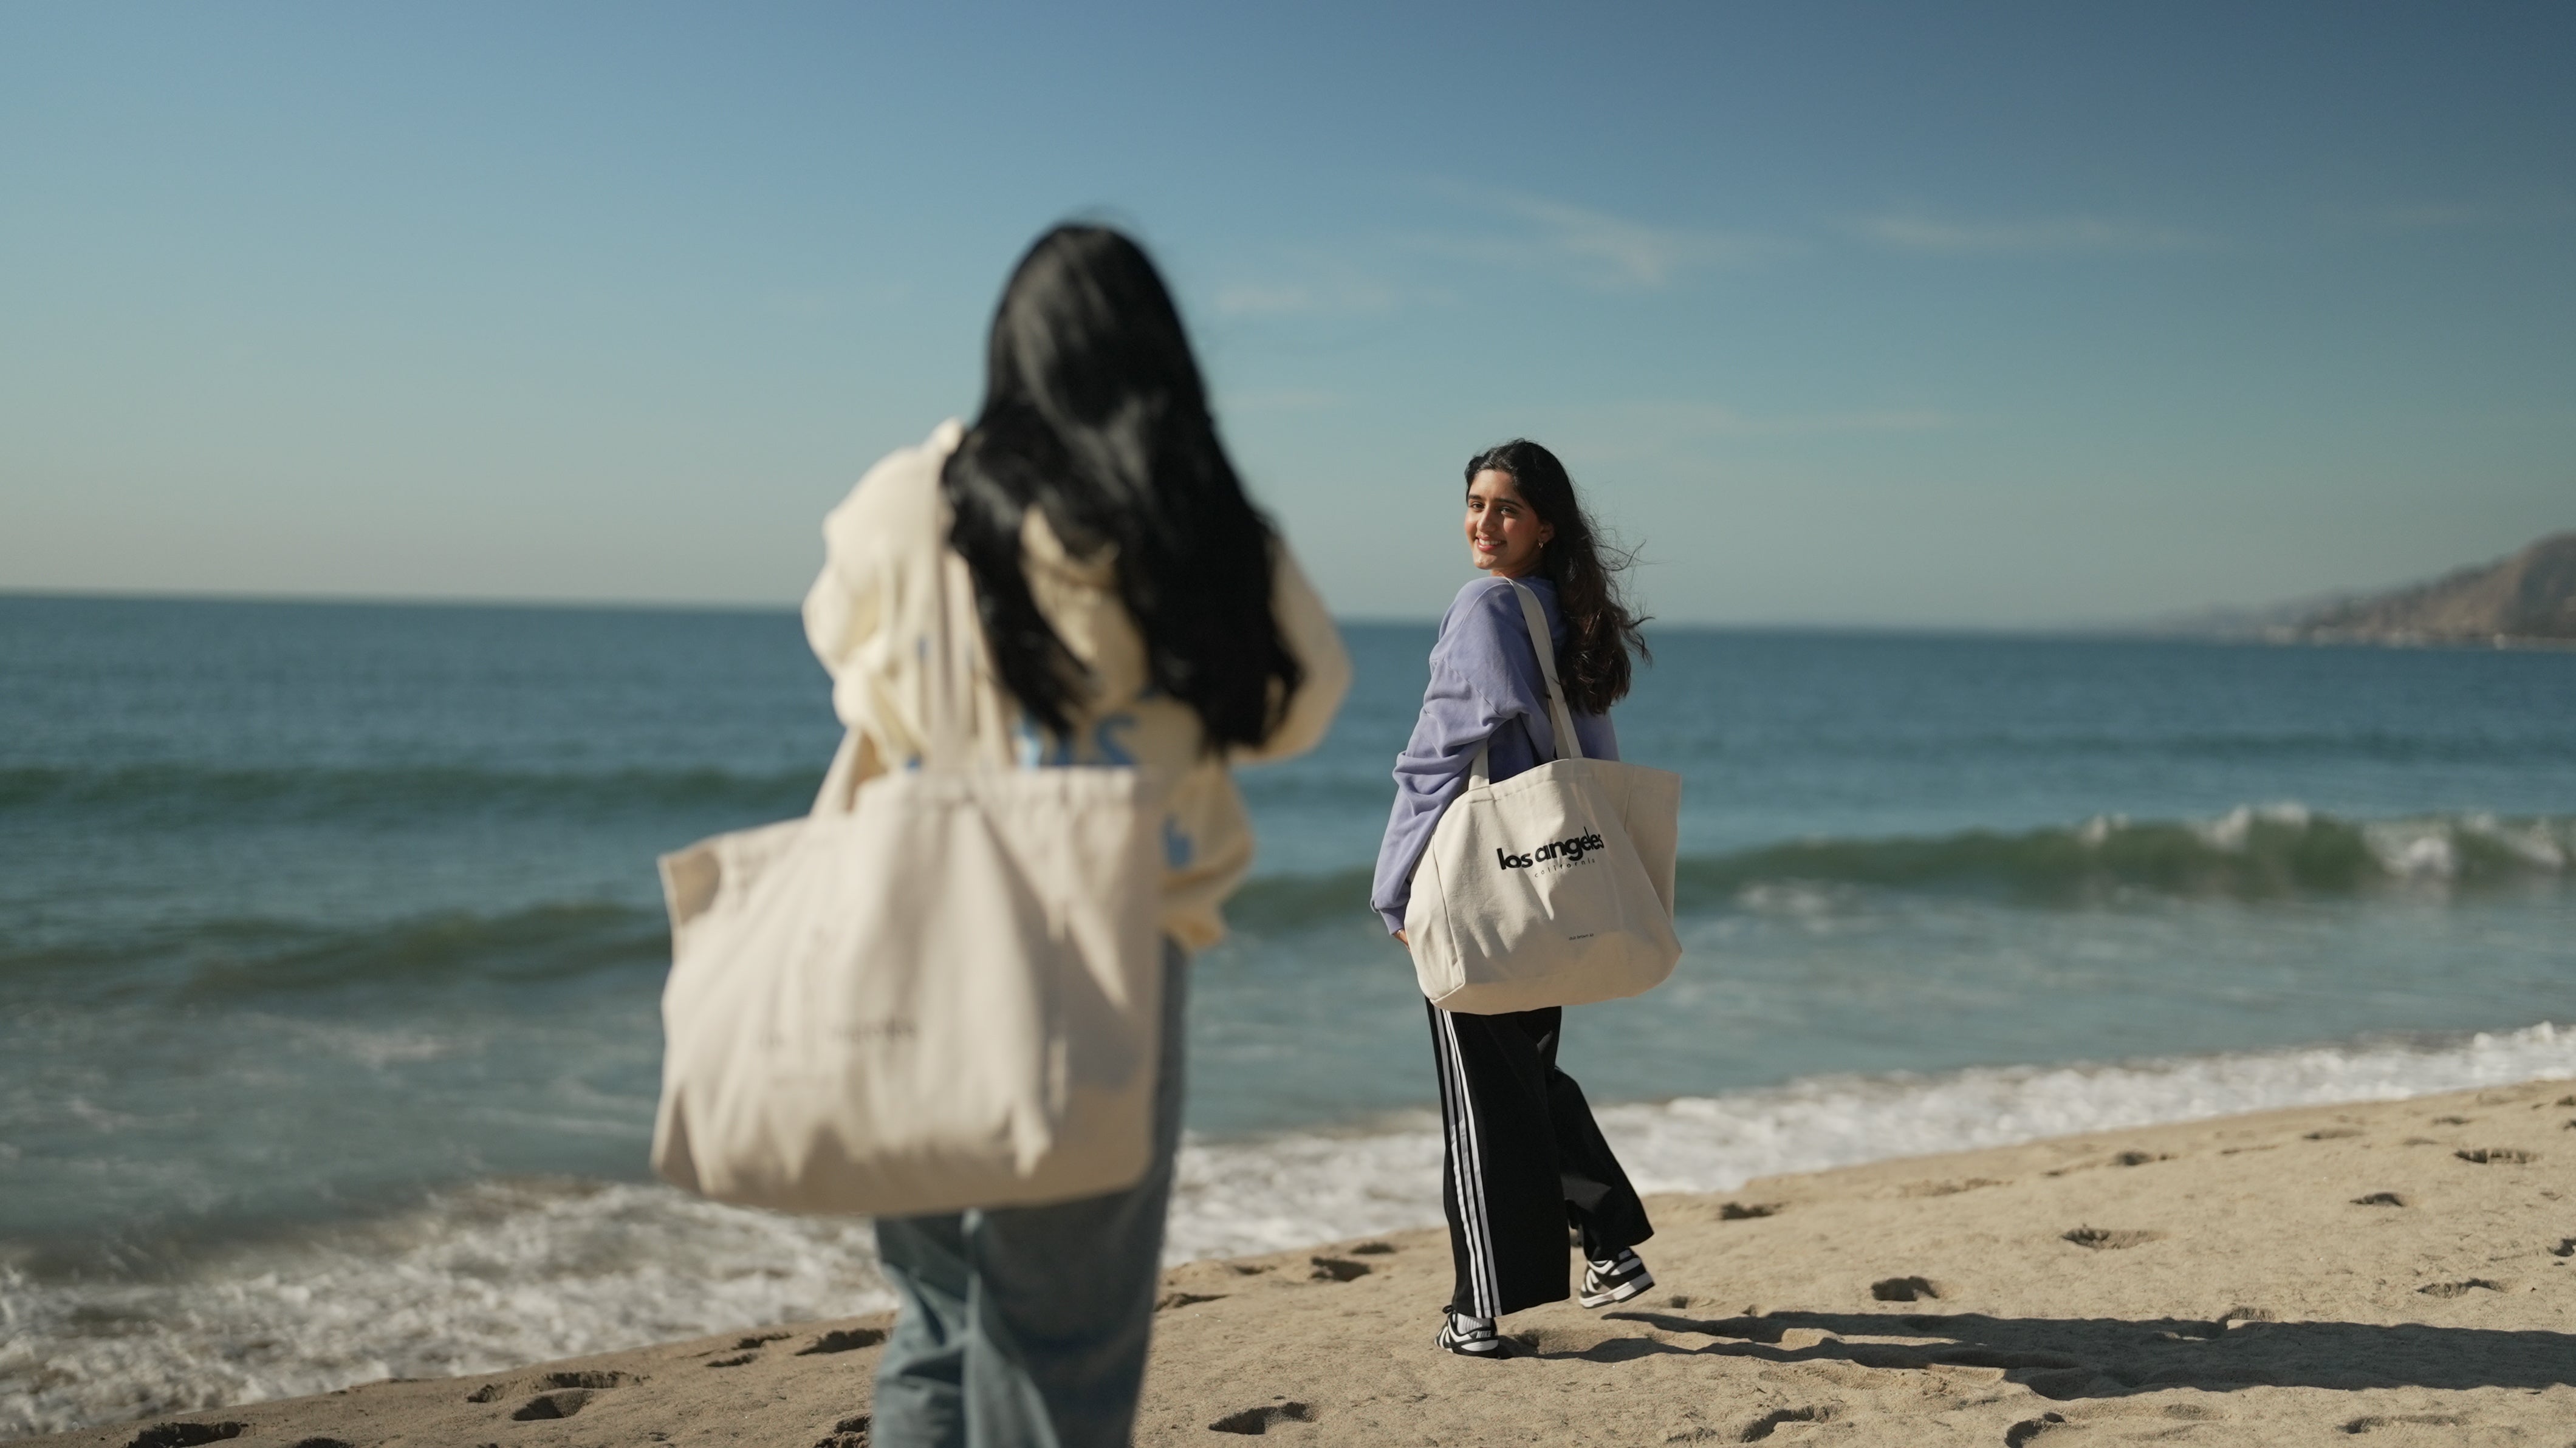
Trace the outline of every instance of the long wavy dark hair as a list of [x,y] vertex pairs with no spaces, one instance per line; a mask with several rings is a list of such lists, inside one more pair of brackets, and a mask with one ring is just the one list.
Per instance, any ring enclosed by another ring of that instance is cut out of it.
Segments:
[[1557,658],[1558,673],[1572,711],[1601,714],[1627,694],[1632,682],[1631,653],[1651,659],[1641,628],[1647,617],[1629,610],[1619,576],[1632,564],[1634,555],[1602,540],[1562,462],[1548,449],[1528,439],[1515,439],[1479,453],[1466,464],[1464,476],[1470,487],[1479,473],[1490,470],[1508,474],[1521,498],[1553,532],[1541,552],[1539,572],[1553,583],[1568,637]]
[[1027,509],[1038,507],[1070,552],[1085,558],[1113,548],[1118,591],[1142,634],[1150,682],[1197,713],[1210,746],[1256,743],[1273,732],[1303,675],[1272,614],[1273,529],[1248,500],[1218,436],[1181,319],[1156,269],[1138,244],[1110,228],[1066,224],[1044,234],[1016,265],[991,324],[984,406],[941,474],[953,518],[950,540],[972,572],[980,617],[1003,685],[1036,720],[1062,737],[1087,672],[1040,613],[1023,569],[1022,526]]

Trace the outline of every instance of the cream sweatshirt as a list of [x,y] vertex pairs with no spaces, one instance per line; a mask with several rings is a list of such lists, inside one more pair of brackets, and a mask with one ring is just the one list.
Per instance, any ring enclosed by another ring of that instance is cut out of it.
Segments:
[[[1063,740],[1043,732],[1001,685],[977,634],[970,687],[956,704],[985,766],[1134,765],[1157,776],[1165,791],[1163,928],[1188,948],[1202,950],[1223,937],[1222,904],[1249,871],[1255,850],[1250,821],[1228,767],[1294,756],[1319,743],[1350,685],[1350,661],[1331,619],[1282,541],[1274,554],[1274,614],[1305,675],[1280,728],[1259,747],[1210,753],[1194,711],[1149,687],[1142,638],[1116,590],[1114,553],[1071,557],[1037,508],[1029,509],[1023,527],[1024,563],[1038,607],[1075,658],[1088,668],[1091,690],[1071,708],[1073,732]],[[944,588],[952,615],[973,626],[971,576],[946,541],[950,519],[938,475],[964,430],[952,419],[919,446],[897,450],[875,465],[825,520],[826,563],[802,606],[809,642],[833,678],[835,710],[848,731],[825,794],[921,758],[933,670],[927,665]]]

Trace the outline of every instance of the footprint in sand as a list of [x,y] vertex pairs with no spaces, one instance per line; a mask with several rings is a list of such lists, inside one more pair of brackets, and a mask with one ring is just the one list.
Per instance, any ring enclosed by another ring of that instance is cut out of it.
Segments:
[[2502,1164],[2523,1165],[2535,1162],[2538,1158],[2536,1153],[2516,1148],[2489,1147],[2458,1150],[2454,1154],[2459,1159],[2478,1164]]
[[1311,1265],[1310,1279],[1316,1281],[1348,1282],[1369,1274],[1371,1270],[1366,1264],[1337,1258],[1315,1256],[1310,1259]]
[[1182,1291],[1174,1291],[1165,1294],[1155,1302],[1155,1311],[1159,1312],[1223,1299],[1224,1294],[1199,1294]]
[[710,1368],[729,1368],[747,1365],[758,1360],[761,1351],[767,1344],[788,1339],[792,1334],[780,1332],[741,1337],[735,1345],[735,1355],[713,1359],[704,1365]]
[[576,1388],[541,1394],[532,1398],[509,1415],[513,1421],[540,1421],[572,1418],[585,1406],[593,1393],[589,1390]]
[[2166,1234],[2160,1231],[2103,1229],[2089,1226],[2080,1226],[2062,1234],[2062,1240],[2090,1250],[2122,1250],[2163,1239]]
[[2406,1207],[2410,1204],[2402,1194],[2391,1191],[2380,1191],[2351,1199],[2351,1204],[2366,1206]]
[[1874,1300],[1888,1302],[1911,1302],[1923,1300],[1937,1300],[1942,1294],[1935,1283],[1921,1276],[1906,1276],[1878,1280],[1871,1285],[1871,1295]]
[[2007,1429],[2004,1440],[2006,1448],[2019,1448],[2058,1428],[2070,1426],[2062,1413],[2048,1412],[2038,1418],[2017,1422]]
[[[552,1389],[529,1399],[510,1415],[513,1421],[540,1421],[573,1418],[596,1393],[640,1381],[638,1377],[619,1371],[601,1370],[552,1371],[535,1381],[539,1386]],[[487,1402],[497,1398],[508,1384],[490,1384],[469,1397],[468,1401]]]
[[797,1356],[840,1353],[874,1346],[886,1341],[886,1332],[873,1328],[854,1329],[839,1329],[827,1331],[796,1352]]
[[[2094,1368],[2079,1365],[2074,1367],[2047,1369],[2029,1373],[2021,1380],[2032,1392],[2043,1398],[2060,1401],[2103,1396],[2107,1380],[2104,1375]],[[2114,1385],[2111,1391],[2121,1391]]]
[[1317,1415],[1312,1407],[1302,1402],[1281,1400],[1268,1405],[1247,1409],[1221,1417],[1208,1425],[1210,1430],[1223,1433],[1258,1436],[1266,1433],[1272,1426],[1283,1423],[1310,1423],[1316,1421]]
[[577,1389],[601,1390],[623,1386],[641,1379],[624,1372],[611,1370],[553,1371],[539,1380],[543,1386],[555,1389]]
[[2349,1127],[2327,1127],[2306,1133],[2304,1139],[2312,1141],[2320,1141],[2358,1137],[2365,1133],[2360,1129]]
[[1740,1435],[1739,1442],[1753,1442],[1767,1439],[1781,1426],[1792,1423],[1816,1423],[1829,1422],[1839,1415],[1839,1409],[1832,1405],[1816,1405],[1776,1410],[1748,1424]]
[[2004,1179],[1974,1177],[1963,1180],[1929,1180],[1906,1183],[1897,1188],[1896,1195],[1905,1198],[1943,1197],[1989,1187],[2009,1185]]
[[213,1423],[185,1422],[164,1422],[144,1428],[125,1448],[198,1448],[203,1445],[234,1438],[246,1431],[245,1423],[228,1421]]
[[2476,1290],[2502,1291],[2502,1284],[2482,1278],[2472,1278],[2459,1281],[2428,1284],[2416,1290],[2421,1294],[2446,1299],[2458,1298]]
[[1774,1203],[1744,1203],[1728,1201],[1719,1208],[1719,1219],[1725,1221],[1745,1220],[1765,1218],[1779,1214],[1783,1205]]
[[2368,1433],[2378,1429],[2402,1425],[2447,1426],[2465,1426],[2469,1420],[2462,1416],[2446,1414],[2396,1414],[2392,1415],[2367,1415],[2354,1418],[2341,1425],[2339,1431],[2353,1435]]
[[2561,1239],[2559,1244],[2549,1249],[2550,1255],[2561,1258],[2576,1258],[2576,1237]]
[[1362,1243],[1350,1249],[1352,1255],[1361,1256],[1390,1255],[1400,1250],[1393,1244],[1381,1241],[1371,1241]]
[[870,1448],[870,1415],[862,1414],[839,1420],[834,1426],[832,1432],[817,1441],[813,1448]]

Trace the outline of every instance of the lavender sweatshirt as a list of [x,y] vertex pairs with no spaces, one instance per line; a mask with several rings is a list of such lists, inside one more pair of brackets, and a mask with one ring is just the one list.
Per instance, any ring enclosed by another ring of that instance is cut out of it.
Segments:
[[[1455,596],[1443,619],[1429,662],[1430,679],[1415,729],[1393,768],[1397,791],[1375,870],[1371,902],[1393,932],[1402,929],[1414,871],[1446,806],[1463,791],[1477,748],[1490,740],[1489,775],[1499,782],[1558,755],[1541,672],[1516,593],[1508,580],[1489,576],[1472,581]],[[1572,720],[1584,757],[1618,759],[1616,729],[1607,714],[1575,714]],[[1539,597],[1559,651],[1567,637],[1552,583],[1542,577],[1521,580]]]

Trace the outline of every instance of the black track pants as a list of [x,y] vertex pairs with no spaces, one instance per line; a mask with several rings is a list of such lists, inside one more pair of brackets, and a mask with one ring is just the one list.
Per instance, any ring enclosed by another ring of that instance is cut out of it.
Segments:
[[1498,1015],[1455,1014],[1427,1004],[1439,1078],[1445,1140],[1443,1190],[1457,1277],[1450,1310],[1490,1318],[1570,1296],[1567,1227],[1577,1229],[1587,1258],[1605,1260],[1653,1235],[1643,1206],[1599,1129],[1578,1084],[1555,1065],[1563,1012],[1557,1008]]

